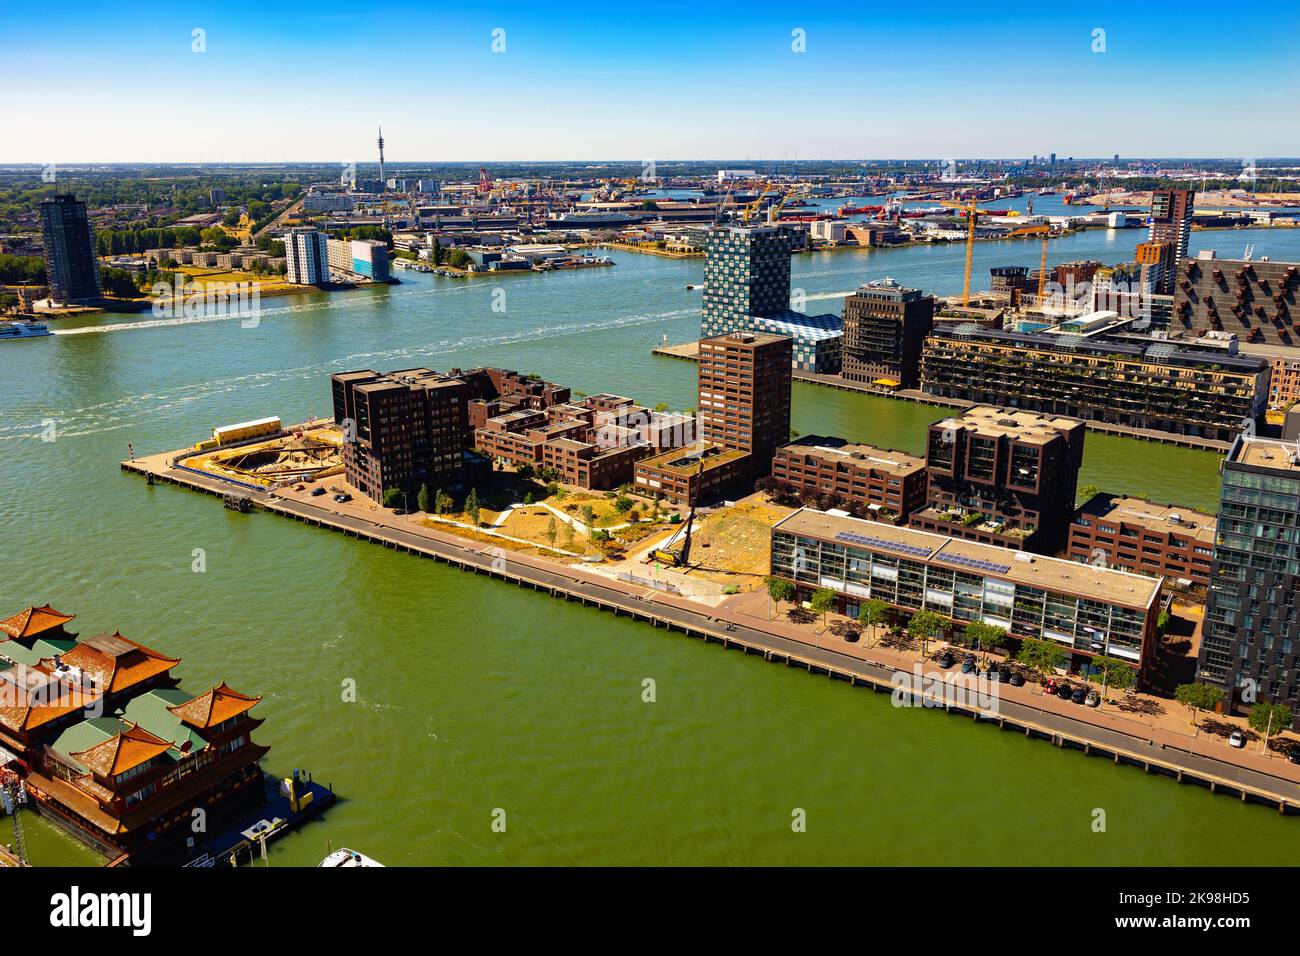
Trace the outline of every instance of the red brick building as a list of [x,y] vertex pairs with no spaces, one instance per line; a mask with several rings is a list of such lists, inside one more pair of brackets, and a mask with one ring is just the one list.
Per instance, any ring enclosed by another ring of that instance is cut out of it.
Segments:
[[1216,536],[1216,516],[1189,508],[1156,504],[1140,499],[1097,494],[1080,508],[1070,528],[1068,552],[1071,559],[1189,583],[1208,588]]
[[828,507],[846,510],[857,516],[902,525],[915,510],[925,506],[927,482],[925,459],[907,453],[860,444],[848,444],[841,439],[816,436],[804,436],[777,449],[772,461],[768,490],[776,499],[816,500]]

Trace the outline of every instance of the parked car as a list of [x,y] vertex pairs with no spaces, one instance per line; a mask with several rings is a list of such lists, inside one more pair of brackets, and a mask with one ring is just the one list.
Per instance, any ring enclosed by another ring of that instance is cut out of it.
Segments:
[[1076,704],[1082,704],[1085,702],[1087,695],[1087,691],[1081,687],[1072,689],[1069,700]]
[[1230,746],[1234,748],[1241,749],[1246,746],[1246,740],[1244,735],[1240,730],[1235,730],[1230,734],[1228,742]]
[[998,682],[1002,680],[1003,676],[999,668],[990,664],[986,672],[987,679],[992,682]]
[[1010,667],[1005,664],[1001,664],[996,669],[998,680],[1005,683],[1009,683],[1013,673]]
[[1085,700],[1086,705],[1090,707],[1099,707],[1101,700],[1100,695],[1094,690],[1089,690]]
[[310,495],[314,497],[323,495],[326,493],[326,489],[319,486],[311,490]]
[[952,667],[955,662],[955,658],[949,651],[945,651],[940,657],[938,662],[940,667],[946,669]]
[[1025,685],[1025,677],[1018,671],[1012,671],[1009,680],[1011,686],[1019,687]]
[[345,503],[353,499],[349,493],[340,493],[333,496],[333,501],[340,503]]
[[1300,764],[1300,747],[1292,746],[1287,753],[1287,759],[1294,764]]
[[1069,683],[1061,682],[1056,685],[1056,695],[1063,700],[1071,700],[1075,689]]
[[973,654],[968,654],[963,661],[961,667],[962,673],[970,673],[975,669],[976,660]]

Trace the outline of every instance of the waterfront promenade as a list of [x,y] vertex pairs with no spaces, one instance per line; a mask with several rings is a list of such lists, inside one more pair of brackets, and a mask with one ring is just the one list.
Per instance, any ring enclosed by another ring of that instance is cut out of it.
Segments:
[[[514,583],[748,653],[883,692],[894,692],[892,678],[899,672],[910,674],[918,661],[916,653],[843,641],[815,626],[768,619],[764,595],[740,595],[715,608],[656,589],[617,580],[589,567],[563,564],[458,537],[419,524],[414,515],[397,515],[362,500],[341,504],[286,490],[275,492],[239,488],[214,477],[172,467],[175,452],[122,462],[123,470],[219,496],[244,495],[252,507]],[[1281,757],[1256,754],[1254,744],[1242,751],[1231,750],[1222,739],[1192,734],[1184,707],[1161,700],[1166,713],[1156,718],[1137,717],[1106,707],[1097,711],[1041,694],[1037,687],[997,684],[997,713],[977,713],[973,707],[944,705],[950,713],[994,722],[1002,727],[1178,779],[1293,812],[1300,810],[1300,768]]]

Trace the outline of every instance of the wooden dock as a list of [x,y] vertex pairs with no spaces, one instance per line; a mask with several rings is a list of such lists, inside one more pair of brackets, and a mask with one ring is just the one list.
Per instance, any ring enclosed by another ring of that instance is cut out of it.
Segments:
[[[563,566],[423,528],[418,532],[335,511],[327,507],[256,491],[248,496],[252,507],[401,551],[594,608],[734,650],[881,693],[903,693],[913,705],[922,706],[921,694],[897,688],[895,675],[909,672],[819,646],[815,646],[730,618],[726,611],[612,580],[580,567]],[[986,721],[1008,730],[1178,780],[1201,785],[1213,792],[1274,806],[1282,813],[1300,812],[1300,782],[1250,768],[1011,700],[1000,699],[995,712],[970,707],[939,704],[948,714]],[[221,480],[197,472],[154,468],[142,461],[123,461],[123,470],[220,497],[230,490]]]

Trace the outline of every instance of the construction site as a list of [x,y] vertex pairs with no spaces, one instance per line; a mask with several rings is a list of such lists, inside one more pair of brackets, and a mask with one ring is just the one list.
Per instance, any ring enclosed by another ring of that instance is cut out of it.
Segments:
[[[343,473],[342,432],[332,424],[305,424],[280,430],[278,418],[215,430],[213,440],[199,443],[195,452],[184,459],[184,467],[220,478],[265,488],[275,487],[287,483],[322,480]],[[228,430],[272,423],[267,436],[222,441],[228,434],[241,434]]]

